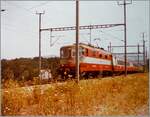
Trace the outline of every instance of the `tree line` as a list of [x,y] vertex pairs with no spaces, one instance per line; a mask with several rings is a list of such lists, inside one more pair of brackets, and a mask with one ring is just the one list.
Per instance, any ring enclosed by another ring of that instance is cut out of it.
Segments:
[[[5,81],[10,79],[20,81],[26,81],[33,80],[34,77],[38,77],[39,73],[39,58],[37,57],[33,57],[35,58],[19,58],[10,60],[4,59],[1,60],[1,76],[2,82],[6,82]],[[42,69],[51,69],[52,74],[56,74],[58,67],[59,69],[60,62],[60,58],[56,57],[52,57],[54,58],[44,58],[40,59],[42,60]]]

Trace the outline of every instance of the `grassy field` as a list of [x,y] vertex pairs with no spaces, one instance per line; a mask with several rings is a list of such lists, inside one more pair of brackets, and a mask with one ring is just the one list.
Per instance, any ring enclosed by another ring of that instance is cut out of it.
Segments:
[[[73,81],[69,81],[65,83],[61,84],[56,84],[41,86],[35,86],[32,90],[28,87],[25,88],[9,89],[2,90],[2,115],[148,115],[148,73],[139,73],[137,74],[133,74],[129,75],[125,78],[124,76],[117,76],[113,78],[109,77],[107,78],[99,79],[81,80],[78,85]],[[45,90],[42,89],[45,87]]]

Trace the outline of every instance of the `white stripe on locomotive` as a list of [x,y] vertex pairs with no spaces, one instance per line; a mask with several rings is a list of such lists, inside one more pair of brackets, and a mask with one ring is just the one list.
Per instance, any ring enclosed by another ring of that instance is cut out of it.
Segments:
[[111,60],[99,59],[100,58],[87,57],[82,57],[80,61],[82,63],[96,64],[109,65],[111,65]]

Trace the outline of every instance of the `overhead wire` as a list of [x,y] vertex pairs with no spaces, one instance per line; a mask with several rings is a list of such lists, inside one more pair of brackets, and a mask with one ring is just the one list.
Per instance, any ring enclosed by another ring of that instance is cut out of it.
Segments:
[[[2,23],[4,24],[0,24],[2,25],[0,26],[5,28],[6,27],[12,29],[16,32],[17,29],[15,25],[7,23]],[[22,28],[23,31],[26,32],[31,32],[28,30],[26,30]],[[34,34],[35,33],[32,33],[30,34]],[[35,34],[35,35],[36,35],[37,34]]]
[[111,37],[113,37],[113,38],[123,42],[125,42],[121,39],[120,39],[117,37],[109,33],[107,33],[105,32],[101,30],[99,31]]
[[[13,29],[9,27],[3,27],[8,31],[12,31],[10,32],[16,33],[16,29]],[[23,31],[23,33],[30,33],[30,34],[27,35],[30,36],[31,38],[31,36],[35,38],[36,36],[36,34],[32,33],[32,35],[30,32],[26,31]],[[4,31],[5,33],[5,30]]]
[[[13,3],[9,1],[6,2],[10,5],[16,6],[14,7],[21,9],[22,9],[27,12],[33,15],[36,13],[32,13],[34,12],[30,10],[37,8],[36,7],[36,6],[28,9],[19,5]],[[37,6],[38,7],[43,6],[41,5],[45,5],[50,1],[46,1],[46,2],[42,4],[42,3]],[[22,18],[24,18],[23,16]]]
[[82,36],[84,41],[87,43],[88,43],[90,42],[85,39],[85,37],[84,39],[85,35],[89,35],[91,33],[80,33],[80,36]]
[[31,13],[32,12],[28,9],[19,5],[14,4],[13,2],[7,1],[6,3],[10,5],[14,6],[18,8],[23,9],[26,11],[32,14],[34,13]]
[[[17,29],[18,30],[14,25],[10,24],[2,24],[1,27],[7,29],[5,30],[4,31],[8,30],[14,32],[12,33],[16,33]],[[28,30],[23,29],[22,28],[23,32],[28,33],[30,33],[30,37],[32,34],[33,37],[38,36],[34,33],[32,33]],[[3,31],[3,30],[2,28],[1,31]]]
[[[10,5],[15,6],[17,8],[22,9],[27,12],[33,15],[32,10],[31,12],[31,8],[29,9],[26,8],[19,5],[13,3],[9,1],[6,1],[8,2],[4,2]],[[7,30],[17,32],[14,30],[18,30],[13,27],[17,27],[11,24],[2,24],[8,27],[7,28],[5,27]],[[43,3],[42,3],[39,5],[37,6],[39,7],[49,2],[47,1]],[[30,35],[34,35],[35,37],[36,34],[30,32]],[[29,34],[29,31],[25,31],[23,32],[28,32]],[[32,9],[35,8],[37,7],[32,7]],[[24,18],[26,20],[23,16],[21,20]],[[9,21],[9,20],[8,19],[8,21]],[[22,22],[21,21],[21,23],[22,23]],[[10,27],[10,25],[11,25],[11,26]],[[12,28],[13,28],[13,29],[12,30]]]
[[125,31],[122,29],[112,29],[114,30],[110,29],[106,29],[106,31],[116,31],[114,32],[119,31]]
[[[48,4],[47,3],[51,1],[47,1],[38,5],[37,5],[30,8],[29,8],[29,10]],[[52,1],[51,2],[52,2]]]

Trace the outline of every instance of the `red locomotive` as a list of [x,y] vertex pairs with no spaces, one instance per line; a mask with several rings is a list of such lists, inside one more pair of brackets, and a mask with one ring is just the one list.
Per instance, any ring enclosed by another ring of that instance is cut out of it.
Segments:
[[[116,57],[111,53],[107,51],[102,48],[95,47],[90,45],[85,45],[87,44],[80,43],[79,46],[79,67],[80,75],[86,78],[90,76],[94,76],[95,77],[99,75],[109,74],[116,73],[123,73],[125,68],[124,67],[124,60],[117,57]],[[60,63],[61,65],[59,71],[61,74],[62,78],[73,77],[75,76],[75,71],[76,73],[75,66],[75,44],[71,45],[65,46],[60,49],[60,56],[61,58]],[[132,63],[132,62],[127,61],[127,72],[136,72],[139,70],[137,65]]]

